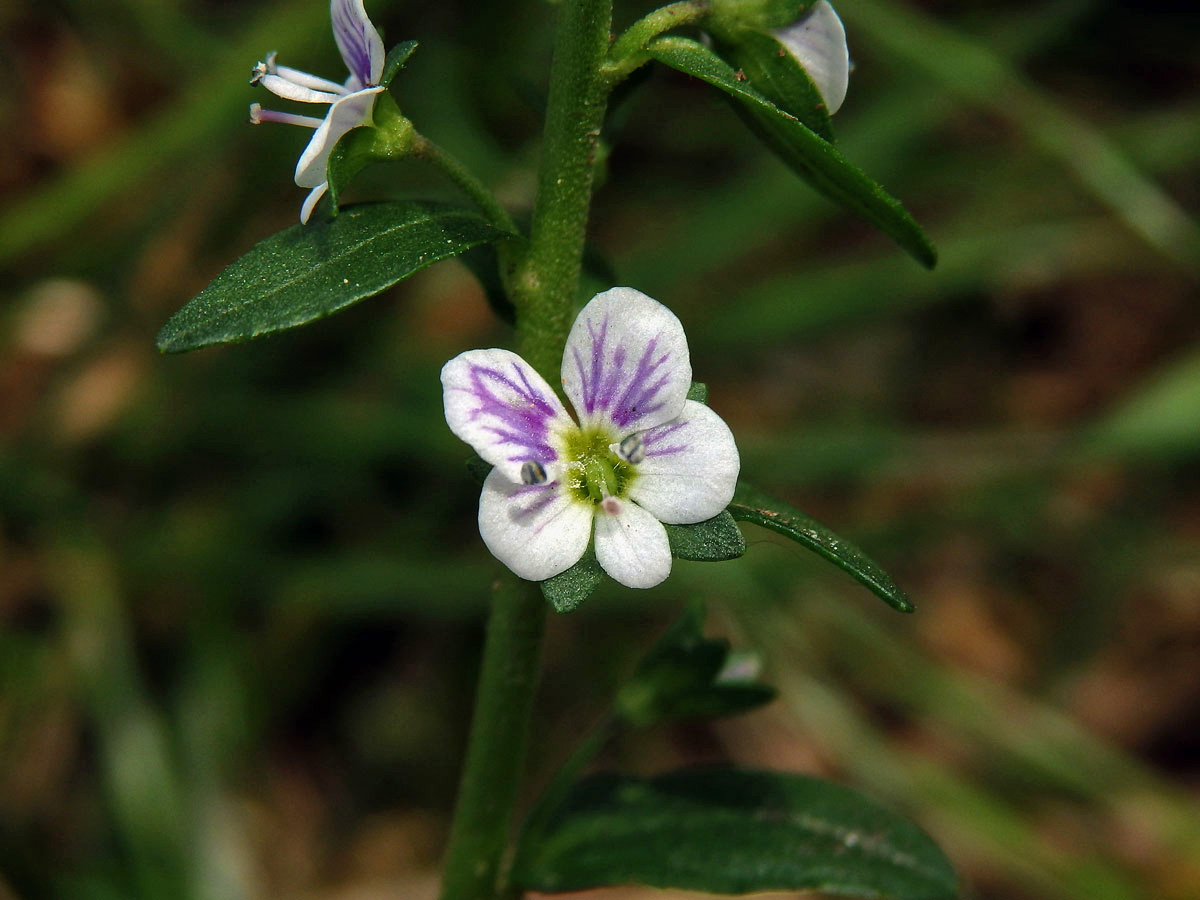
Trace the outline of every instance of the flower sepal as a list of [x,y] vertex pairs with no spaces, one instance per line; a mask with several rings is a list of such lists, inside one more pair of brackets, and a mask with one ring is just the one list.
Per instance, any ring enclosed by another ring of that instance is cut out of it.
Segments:
[[391,95],[385,92],[377,95],[371,122],[351,129],[341,136],[329,154],[326,171],[328,185],[329,213],[331,218],[336,216],[341,193],[356,174],[373,163],[400,159],[411,154],[419,137],[411,121],[401,113]]
[[743,24],[728,26],[715,25],[712,30],[720,52],[737,68],[749,84],[830,143],[834,141],[830,118],[841,106],[846,96],[850,66],[845,33],[840,19],[827,0],[820,0],[780,27],[764,28]]

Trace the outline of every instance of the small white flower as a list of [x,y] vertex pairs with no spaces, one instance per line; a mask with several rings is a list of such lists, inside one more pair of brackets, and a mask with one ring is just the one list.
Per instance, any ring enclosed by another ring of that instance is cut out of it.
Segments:
[[843,24],[831,5],[825,0],[818,0],[799,20],[772,33],[805,70],[819,91],[830,115],[836,113],[846,97],[850,67],[848,48]]
[[379,85],[386,56],[381,36],[367,17],[362,0],[331,0],[331,18],[335,40],[351,75],[341,84],[294,69],[276,64],[274,51],[255,66],[251,83],[261,85],[282,98],[306,103],[328,104],[329,109],[323,119],[262,109],[256,102],[250,106],[250,119],[253,124],[269,121],[298,125],[315,129],[315,133],[298,161],[294,178],[298,186],[312,188],[302,207],[301,222],[307,222],[313,209],[328,187],[326,172],[328,156],[337,142],[348,130],[370,122],[376,95],[385,89]]
[[595,296],[581,311],[568,337],[562,363],[562,386],[579,418],[577,425],[546,381],[521,357],[504,349],[470,350],[449,361],[442,369],[445,411],[451,430],[494,467],[483,486],[478,517],[481,536],[491,552],[521,578],[540,582],[566,570],[583,556],[593,538],[598,563],[614,580],[633,588],[650,588],[668,577],[672,560],[664,523],[690,525],[721,513],[732,498],[741,462],[729,426],[705,405],[686,399],[692,375],[686,338],[680,320],[662,304],[632,288],[614,288]]

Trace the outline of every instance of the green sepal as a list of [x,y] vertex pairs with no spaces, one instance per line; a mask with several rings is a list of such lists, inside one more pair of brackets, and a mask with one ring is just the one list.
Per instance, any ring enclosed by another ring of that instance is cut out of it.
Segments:
[[649,779],[608,773],[582,779],[520,855],[513,880],[524,890],[557,893],[632,884],[724,894],[817,890],[832,894],[899,900],[951,900],[958,895],[958,878],[943,852],[919,827],[872,799],[821,779],[782,773],[714,768],[674,772]]
[[815,0],[711,0],[711,9],[707,26],[713,30],[725,31],[743,27],[762,29],[781,28],[794,22],[803,16]]
[[622,686],[615,701],[615,710],[620,719],[634,727],[644,728],[665,721],[684,718],[711,718],[738,714],[770,702],[775,696],[775,689],[756,680],[756,666],[746,673],[730,667],[731,655],[729,642],[703,636],[704,610],[703,604],[693,603],[639,662],[629,681]]
[[388,88],[395,77],[406,64],[409,58],[418,46],[418,42],[414,40],[409,40],[393,46],[386,55],[379,85]]
[[493,467],[477,455],[474,455],[466,460],[465,465],[470,476],[481,486],[484,484]]
[[596,559],[593,551],[590,546],[582,558],[575,564],[563,572],[540,583],[543,595],[558,613],[571,613],[586,600],[604,580],[606,576]]
[[835,147],[795,117],[766,98],[713,51],[696,41],[676,36],[660,37],[648,45],[647,54],[670,67],[707,82],[731,96],[759,136],[798,174],[819,192],[862,218],[888,235],[920,263],[931,269],[936,263],[936,250],[917,223],[900,203],[867,175],[847,161]]
[[705,405],[708,403],[708,389],[705,383],[693,381],[687,393],[686,399],[695,401]]
[[915,608],[905,593],[883,569],[854,544],[840,537],[828,528],[790,504],[772,497],[743,482],[739,482],[727,511],[735,520],[752,523],[776,532],[806,547],[834,564],[900,612],[913,612]]
[[401,114],[390,94],[382,93],[377,96],[372,113],[374,124],[355,127],[341,136],[330,153],[326,167],[328,212],[331,217],[338,215],[338,204],[343,190],[357,173],[372,163],[404,158],[411,153],[417,134],[411,122]]
[[714,517],[696,524],[680,525],[664,524],[667,534],[672,555],[677,558],[694,561],[725,561],[735,559],[743,555],[746,550],[744,536],[731,515],[726,510]]
[[829,111],[819,90],[805,69],[782,43],[770,33],[751,29],[741,29],[722,38],[721,51],[741,72],[750,84],[778,107],[797,118],[807,127],[830,144],[835,142]]
[[292,226],[264,240],[218,275],[205,289],[171,317],[156,337],[161,352],[182,352],[220,343],[239,342],[312,322],[380,292],[436,262],[506,235],[475,213],[439,204],[406,201],[352,206],[335,220]]

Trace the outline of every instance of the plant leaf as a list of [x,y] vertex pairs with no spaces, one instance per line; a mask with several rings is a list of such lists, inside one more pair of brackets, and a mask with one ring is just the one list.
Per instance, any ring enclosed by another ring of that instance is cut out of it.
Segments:
[[384,88],[389,87],[391,82],[404,66],[411,55],[418,46],[418,42],[414,40],[409,40],[396,45],[389,50],[385,58],[380,83]]
[[697,561],[724,561],[738,558],[744,554],[746,549],[745,541],[741,531],[728,511],[723,511],[716,516],[703,522],[687,525],[664,524],[670,545],[672,555],[681,559]]
[[749,522],[774,531],[803,545],[833,563],[897,610],[903,612],[912,612],[915,608],[905,593],[883,569],[854,544],[840,537],[823,525],[791,505],[776,499],[740,481],[728,509],[734,520]]
[[395,202],[353,206],[331,221],[292,226],[264,240],[218,275],[209,286],[174,315],[158,334],[157,345],[162,352],[180,352],[225,342],[237,342],[306,324],[380,292],[433,263],[506,235],[476,214],[448,206],[413,202]]
[[898,900],[950,900],[958,895],[957,877],[944,854],[921,829],[881,805],[847,788],[818,779],[777,773],[715,769],[677,772],[649,779],[608,774],[583,779],[529,847],[522,847],[515,876],[524,889],[555,893],[626,884],[733,894],[768,891],[818,890],[834,894]]
[[540,583],[543,595],[558,613],[572,612],[586,600],[602,582],[606,576],[596,559],[593,551],[590,547],[583,557],[574,566],[559,574]]
[[705,383],[693,381],[688,391],[686,399],[691,400],[707,405],[708,399],[708,389]]
[[672,68],[705,81],[732,96],[768,144],[799,174],[821,193],[850,210],[891,237],[915,259],[930,268],[936,264],[936,250],[907,210],[878,184],[844,158],[838,150],[792,115],[781,109],[756,90],[726,62],[701,43],[687,38],[668,36],[657,38],[646,47],[649,55]]

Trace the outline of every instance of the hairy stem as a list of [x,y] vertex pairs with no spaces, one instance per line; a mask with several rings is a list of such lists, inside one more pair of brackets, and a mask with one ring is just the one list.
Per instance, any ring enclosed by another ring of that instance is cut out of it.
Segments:
[[[592,191],[596,149],[607,101],[608,83],[601,70],[609,47],[612,0],[563,0],[551,73],[541,165],[529,244],[507,281],[517,315],[518,352],[553,384],[558,381],[558,366],[574,311]],[[514,892],[504,881],[503,864],[513,822],[513,812],[524,767],[529,722],[537,680],[546,604],[537,585],[507,577],[495,591],[463,777],[444,869],[442,900],[490,900]],[[458,183],[471,194],[470,181]]]
[[514,284],[514,303],[518,312],[518,350],[550,382],[556,384],[561,353],[574,314],[594,178],[596,152],[607,103],[608,85],[601,72],[609,46],[612,8],[610,0],[568,0],[562,4],[552,68],[537,195],[533,216],[529,250]]
[[480,672],[469,745],[443,875],[442,900],[492,900],[499,893],[498,878],[507,845],[512,816],[527,748],[529,723],[539,669],[546,603],[537,585],[507,574],[494,586],[493,601]]

